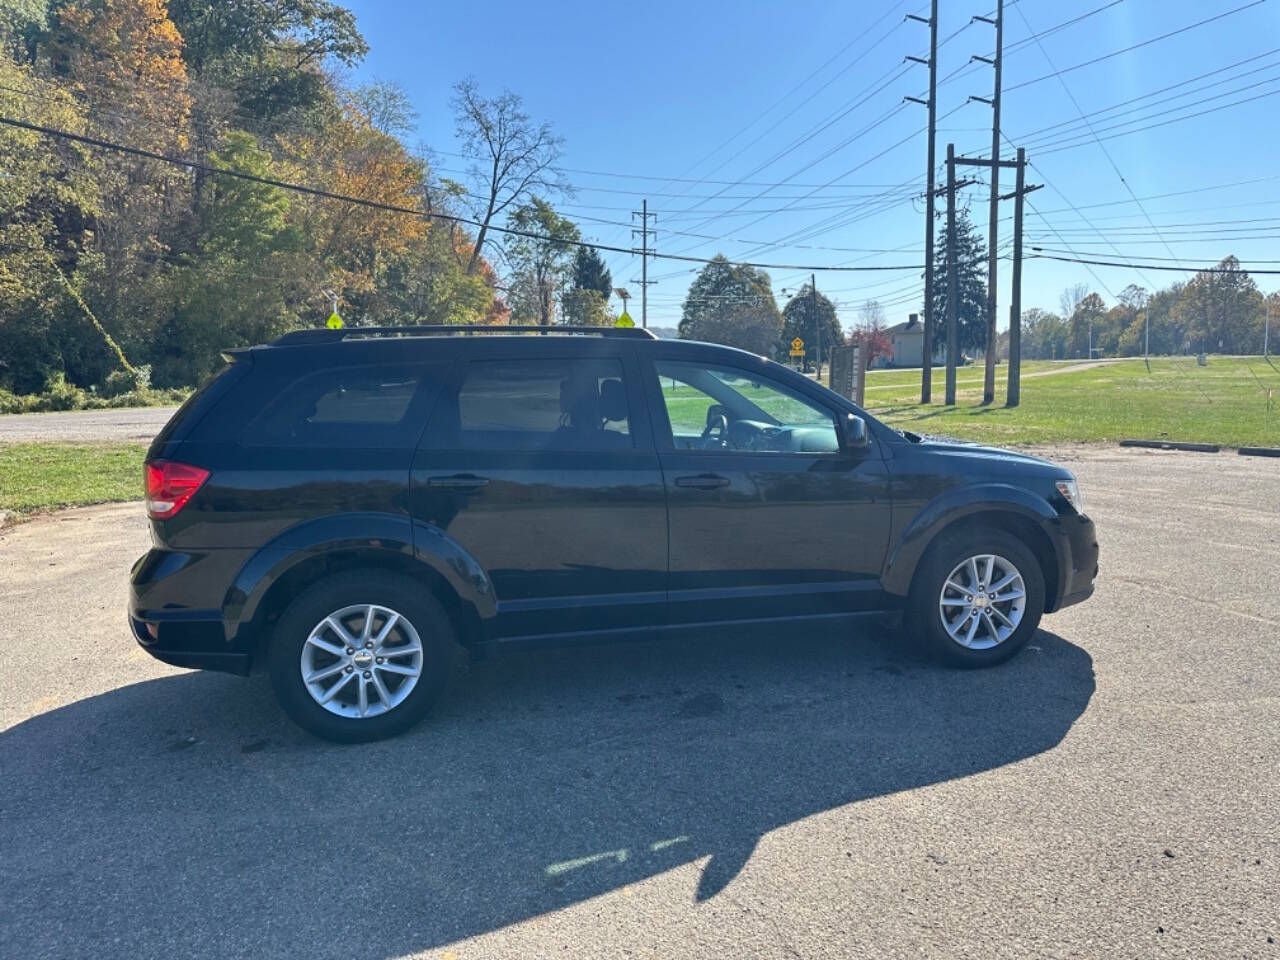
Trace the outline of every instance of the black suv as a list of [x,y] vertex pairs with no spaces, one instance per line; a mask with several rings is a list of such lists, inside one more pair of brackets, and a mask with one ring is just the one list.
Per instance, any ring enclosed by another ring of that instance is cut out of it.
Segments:
[[893,610],[942,657],[959,665],[991,665],[1015,653],[1035,631],[1042,615],[1089,597],[1097,571],[1098,546],[1071,473],[1040,459],[979,446],[935,441],[889,429],[840,396],[772,361],[722,345],[655,339],[642,330],[410,327],[298,331],[265,346],[229,353],[227,367],[178,411],[151,445],[144,470],[154,546],[132,569],[129,618],[136,638],[153,656],[172,664],[245,673],[265,663],[282,706],[299,725],[329,739],[357,741],[397,734],[422,717],[442,692],[458,644],[478,658],[510,645],[632,637],[673,629],[759,623],[836,627],[854,618]]

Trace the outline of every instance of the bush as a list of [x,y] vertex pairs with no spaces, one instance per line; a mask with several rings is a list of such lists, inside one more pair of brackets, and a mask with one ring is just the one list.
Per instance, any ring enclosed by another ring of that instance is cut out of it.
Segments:
[[44,392],[40,395],[41,401],[37,406],[36,410],[70,410],[83,408],[87,398],[86,391],[66,381],[65,375],[61,372],[56,372],[48,378]]
[[60,373],[49,379],[49,388],[41,394],[16,394],[0,388],[0,415],[51,411],[179,405],[191,392],[185,389],[166,389],[162,390],[136,389],[110,396],[89,393],[67,382]]
[[104,382],[102,393],[107,397],[115,397],[128,394],[147,392],[150,388],[151,378],[151,367],[147,365],[142,365],[135,368],[132,372],[123,370],[115,370],[108,374]]
[[14,414],[27,412],[30,407],[30,401],[35,397],[15,394],[7,390],[0,389],[0,414]]

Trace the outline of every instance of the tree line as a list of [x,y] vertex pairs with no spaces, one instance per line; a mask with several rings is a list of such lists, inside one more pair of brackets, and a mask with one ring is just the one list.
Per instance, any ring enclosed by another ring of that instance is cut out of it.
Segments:
[[[328,0],[8,0],[0,5],[0,115],[190,162],[176,164],[102,149],[5,125],[0,134],[0,389],[21,394],[87,388],[106,394],[196,384],[215,371],[224,348],[267,341],[292,327],[321,325],[334,307],[347,321],[362,324],[552,322],[563,315],[583,323],[607,323],[611,277],[596,252],[575,246],[579,231],[547,202],[568,188],[557,166],[562,144],[550,126],[530,119],[515,93],[488,96],[469,78],[456,84],[449,101],[468,171],[454,179],[436,174],[428,154],[406,146],[416,117],[405,95],[392,85],[348,86],[337,78],[369,52],[350,10]],[[359,198],[423,215],[410,216],[218,174],[224,170]],[[502,234],[505,227],[550,239]]]
[[[1022,316],[1022,357],[1029,359],[1057,359],[1201,353],[1262,354],[1267,317],[1270,310],[1273,336],[1280,336],[1280,292],[1265,296],[1237,258],[1229,255],[1215,266],[1153,292],[1132,283],[1121,290],[1110,308],[1100,294],[1079,283],[1061,293],[1059,313],[1040,308],[1024,309]],[[819,293],[816,324],[811,287],[803,285],[780,311],[773,297],[770,278],[763,270],[732,264],[722,256],[704,268],[692,284],[682,309],[679,336],[724,343],[785,360],[792,337],[800,336],[812,352],[819,327],[824,344],[862,342],[870,360],[892,353],[883,307],[873,299],[862,302],[850,334],[846,338],[833,303]],[[958,211],[956,244],[957,340],[961,354],[978,355],[987,349],[987,245],[965,211]],[[950,264],[942,244],[935,263],[933,314],[939,320],[937,350],[945,356],[945,319],[948,315]],[[1007,356],[1007,329],[995,347],[1001,356]]]

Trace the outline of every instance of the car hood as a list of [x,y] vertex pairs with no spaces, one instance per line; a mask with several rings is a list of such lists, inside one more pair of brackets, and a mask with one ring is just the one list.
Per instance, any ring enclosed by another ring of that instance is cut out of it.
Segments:
[[916,435],[919,440],[912,440],[912,449],[921,453],[959,459],[998,466],[1016,466],[1027,472],[1048,476],[1069,476],[1069,471],[1043,458],[1002,448],[942,436],[928,435]]

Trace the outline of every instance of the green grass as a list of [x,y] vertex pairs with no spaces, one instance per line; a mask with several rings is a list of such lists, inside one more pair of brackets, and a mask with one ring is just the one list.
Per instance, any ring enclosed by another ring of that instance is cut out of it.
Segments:
[[24,513],[70,506],[137,499],[142,497],[142,462],[146,446],[139,444],[67,444],[24,443],[0,445],[0,509]]
[[[962,367],[957,374],[957,405],[948,409],[942,403],[946,373],[935,368],[932,405],[919,405],[920,370],[873,372],[868,375],[865,397],[867,409],[892,426],[916,432],[947,435],[999,444],[1029,444],[1067,442],[1113,442],[1126,437],[1221,443],[1226,446],[1280,446],[1280,365],[1273,359],[1210,356],[1207,367],[1198,366],[1194,357],[1158,358],[1150,361],[1150,371],[1142,359],[1119,361],[1063,374],[1049,372],[1069,365],[1041,361],[1023,364],[1022,404],[1014,410],[1004,407],[1007,365],[998,365],[996,402],[987,407],[981,405],[982,367]],[[1267,389],[1274,391],[1269,411]]]

